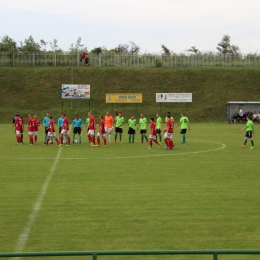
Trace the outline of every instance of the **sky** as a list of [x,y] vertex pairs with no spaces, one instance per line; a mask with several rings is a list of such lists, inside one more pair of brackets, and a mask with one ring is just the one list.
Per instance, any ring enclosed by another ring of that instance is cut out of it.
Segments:
[[[96,47],[105,47],[111,50],[121,44],[129,44],[131,40],[140,47],[140,53],[158,53],[162,51],[161,44],[176,53],[184,52],[194,45],[201,51],[216,51],[217,45],[225,34],[231,35],[231,44],[239,46],[242,53],[251,53],[260,52],[260,0],[0,0],[0,15],[1,19],[0,38],[7,35],[17,42],[23,41],[31,35],[37,43],[42,39],[46,42],[52,42],[57,39],[59,48],[67,52],[71,44],[75,44],[78,38],[81,37],[82,43],[89,51]],[[49,43],[46,49],[50,49]]]

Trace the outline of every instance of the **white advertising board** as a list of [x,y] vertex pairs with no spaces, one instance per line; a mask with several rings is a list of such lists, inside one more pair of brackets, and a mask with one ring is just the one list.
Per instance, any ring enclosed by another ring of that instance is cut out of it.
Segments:
[[80,84],[82,85],[70,84],[63,84],[62,87],[62,98],[67,99],[90,99],[90,85],[86,85]]
[[156,93],[156,102],[192,102],[192,93]]

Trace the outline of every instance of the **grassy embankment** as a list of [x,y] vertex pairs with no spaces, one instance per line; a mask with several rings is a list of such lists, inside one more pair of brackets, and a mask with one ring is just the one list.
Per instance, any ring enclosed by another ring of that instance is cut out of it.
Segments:
[[[123,111],[126,119],[133,113],[138,117],[142,111],[149,117],[153,116],[158,111],[164,116],[165,112],[171,111],[175,118],[179,118],[179,113],[186,110],[186,105],[183,103],[163,103],[161,109],[159,103],[155,102],[155,92],[186,93],[193,93],[193,102],[188,104],[188,109],[187,114],[191,121],[225,121],[225,102],[228,100],[235,100],[256,101],[260,99],[260,68],[168,68],[138,68],[98,67],[81,68],[61,67],[52,68],[46,67],[0,67],[0,123],[9,123],[15,111],[19,111],[24,116],[31,112],[37,114],[40,119],[44,117],[45,113],[49,111],[53,114],[55,119],[59,116],[61,110],[65,111],[71,119],[75,114],[79,114],[82,118],[86,118],[86,112],[89,108],[93,111],[95,115],[103,114],[108,110],[112,111],[116,106]],[[78,101],[74,99],[72,110],[69,100],[64,100],[62,108],[61,93],[61,84],[91,84],[91,102],[84,100],[79,101],[79,110],[78,107]],[[143,104],[105,104],[105,94],[109,92],[139,92],[143,93]]]

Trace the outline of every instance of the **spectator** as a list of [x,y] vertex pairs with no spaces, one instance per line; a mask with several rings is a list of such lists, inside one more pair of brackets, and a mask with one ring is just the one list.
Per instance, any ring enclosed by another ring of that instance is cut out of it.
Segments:
[[258,115],[256,111],[255,110],[252,116],[252,120],[253,122],[257,122],[258,118]]

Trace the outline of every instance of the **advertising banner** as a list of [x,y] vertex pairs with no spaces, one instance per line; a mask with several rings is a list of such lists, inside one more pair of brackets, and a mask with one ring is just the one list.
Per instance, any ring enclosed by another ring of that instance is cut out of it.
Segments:
[[156,102],[192,102],[192,93],[156,93]]
[[62,98],[67,99],[90,99],[90,85],[85,85],[67,84],[63,84],[62,87]]
[[142,93],[106,93],[106,103],[142,103]]

